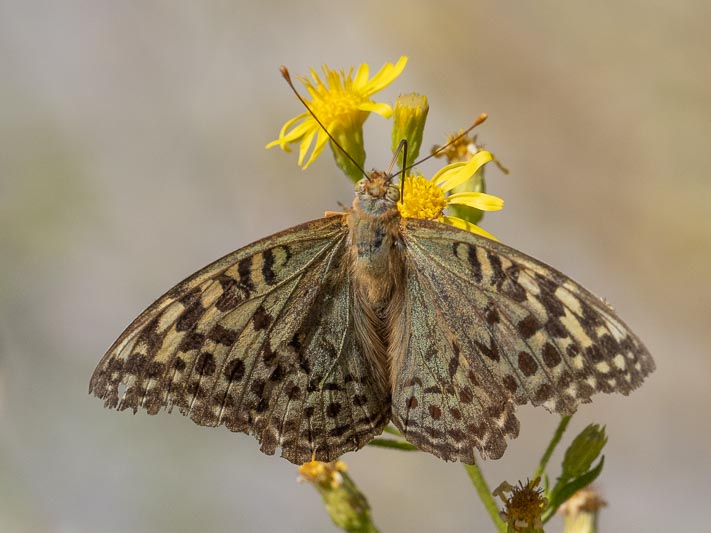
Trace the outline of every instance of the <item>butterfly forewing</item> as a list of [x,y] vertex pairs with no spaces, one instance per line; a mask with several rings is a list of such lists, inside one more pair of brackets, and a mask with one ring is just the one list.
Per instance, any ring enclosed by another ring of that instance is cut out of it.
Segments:
[[329,217],[299,226],[247,246],[211,264],[170,290],[136,319],[107,352],[92,377],[89,390],[104,400],[107,406],[122,409],[144,408],[152,415],[164,407],[176,406],[198,424],[212,426],[223,424],[232,430],[252,433],[270,455],[280,446],[284,457],[295,463],[307,462],[314,453],[317,459],[331,460],[366,443],[386,425],[390,411],[388,394],[379,386],[366,359],[347,333],[352,327],[351,285],[344,252],[347,229],[342,217]]
[[644,346],[605,303],[557,271],[509,247],[474,234],[432,221],[407,220],[403,235],[408,260],[407,301],[412,338],[393,392],[393,418],[413,443],[447,459],[473,460],[471,446],[477,447],[484,456],[499,457],[506,447],[504,436],[515,437],[519,429],[510,402],[542,404],[551,411],[569,414],[596,391],[630,393],[655,366]]

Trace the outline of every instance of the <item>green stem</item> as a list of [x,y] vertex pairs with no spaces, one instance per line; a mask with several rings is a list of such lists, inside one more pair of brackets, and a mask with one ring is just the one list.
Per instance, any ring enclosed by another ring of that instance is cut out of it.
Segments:
[[559,424],[549,444],[542,457],[538,467],[535,472],[533,478],[536,478],[543,475],[548,462],[554,451],[561,439],[568,425],[572,415],[562,416]]
[[405,451],[416,451],[418,450],[414,445],[404,442],[388,439],[376,438],[371,440],[368,444],[374,446],[393,449],[397,449]]
[[499,516],[499,510],[489,487],[484,478],[477,464],[473,464],[469,465],[465,464],[465,468],[484,506],[489,514],[497,529],[501,533],[506,533],[507,529],[506,525]]

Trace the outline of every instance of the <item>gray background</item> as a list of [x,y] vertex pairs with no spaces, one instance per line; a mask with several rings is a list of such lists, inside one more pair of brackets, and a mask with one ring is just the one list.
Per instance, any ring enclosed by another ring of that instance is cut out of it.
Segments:
[[[338,68],[369,61],[374,70],[406,53],[411,59],[402,77],[376,99],[390,101],[400,92],[419,91],[430,97],[431,109],[425,145],[441,142],[445,133],[467,125],[483,110],[491,115],[479,135],[513,171],[509,176],[489,171],[490,191],[507,199],[505,211],[487,216],[485,226],[504,241],[560,268],[612,303],[653,352],[659,368],[644,387],[628,398],[609,395],[581,408],[572,425],[576,431],[592,420],[608,425],[607,464],[599,485],[610,504],[601,517],[604,531],[700,530],[707,523],[711,467],[709,409],[711,282],[710,151],[711,129],[709,3],[700,1],[496,2],[294,2],[85,1],[45,2],[2,0],[0,4],[0,532],[331,531],[332,527],[313,488],[295,483],[296,469],[286,461],[261,455],[251,437],[196,426],[177,414],[152,417],[107,411],[85,391],[95,363],[130,319],[175,282],[218,256],[280,229],[317,217],[353,196],[349,183],[335,169],[328,153],[305,173],[296,167],[295,155],[263,150],[285,120],[302,111],[277,73],[280,63],[299,74],[325,63]],[[345,457],[354,478],[370,498],[377,523],[387,532],[487,530],[491,527],[460,465],[442,463],[431,456],[369,449]],[[522,432],[502,460],[483,465],[492,485],[529,476],[558,419],[540,409],[522,408]],[[389,122],[373,115],[365,126],[370,168],[389,162]]]

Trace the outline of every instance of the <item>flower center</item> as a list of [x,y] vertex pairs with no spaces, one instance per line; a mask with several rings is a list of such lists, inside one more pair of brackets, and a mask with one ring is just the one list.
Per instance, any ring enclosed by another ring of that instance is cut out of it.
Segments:
[[407,176],[405,179],[404,196],[398,204],[398,208],[402,217],[406,218],[437,219],[442,216],[443,211],[447,204],[444,191],[429,180],[422,176]]
[[342,72],[327,70],[326,74],[325,83],[320,80],[314,85],[308,82],[313,98],[311,104],[312,110],[324,124],[328,125],[337,122],[341,123],[355,121],[364,122],[368,114],[357,107],[367,100],[362,94],[353,87],[353,80]]

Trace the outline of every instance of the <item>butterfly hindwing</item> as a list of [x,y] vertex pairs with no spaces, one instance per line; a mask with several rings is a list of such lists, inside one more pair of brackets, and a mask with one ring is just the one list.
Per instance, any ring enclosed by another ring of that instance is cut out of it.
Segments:
[[588,402],[595,391],[630,393],[655,366],[641,342],[605,303],[556,270],[500,243],[437,222],[407,219],[403,232],[409,271],[406,294],[413,336],[393,392],[393,417],[410,441],[444,458],[472,462],[471,446],[478,447],[484,456],[499,457],[507,446],[503,437],[515,437],[519,428],[511,403],[533,403],[563,414],[573,413],[578,404]]
[[409,257],[405,309],[405,327],[409,329],[407,351],[400,366],[392,370],[396,375],[393,393],[393,421],[409,442],[446,460],[460,460],[471,464],[475,460],[474,449],[478,448],[484,456],[498,458],[506,448],[506,437],[514,438],[518,433],[518,421],[513,415],[513,405],[500,382],[488,372],[482,359],[467,357],[467,339],[460,330],[462,324],[452,320],[448,310],[442,306],[443,286],[448,279],[432,280],[427,278],[427,272],[419,269],[412,257]]
[[199,425],[214,426],[223,424],[232,430],[251,433],[260,441],[263,451],[271,454],[280,446],[284,457],[298,464],[312,459],[331,460],[363,445],[386,425],[390,410],[388,396],[378,384],[359,346],[346,333],[352,326],[352,301],[345,245],[347,229],[341,216],[318,219],[249,245],[209,265],[169,291],[139,316],[114,343],[97,367],[90,384],[90,391],[104,400],[107,407],[136,410],[141,407],[153,415],[163,408],[177,407]]

